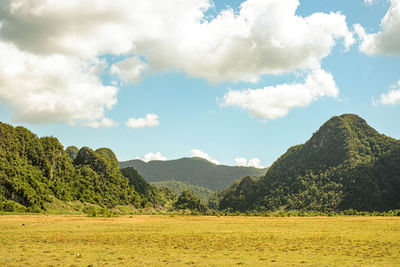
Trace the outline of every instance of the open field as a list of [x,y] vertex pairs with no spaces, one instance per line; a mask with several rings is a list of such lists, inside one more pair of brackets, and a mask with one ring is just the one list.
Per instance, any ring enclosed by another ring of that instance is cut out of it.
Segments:
[[261,266],[299,265],[304,266],[339,265],[400,266],[400,218],[390,217],[335,217],[293,218],[229,217],[176,216],[127,216],[112,218],[93,218],[77,216],[8,215],[0,217],[0,266],[42,265],[81,266],[126,265],[164,265],[227,266],[238,265]]

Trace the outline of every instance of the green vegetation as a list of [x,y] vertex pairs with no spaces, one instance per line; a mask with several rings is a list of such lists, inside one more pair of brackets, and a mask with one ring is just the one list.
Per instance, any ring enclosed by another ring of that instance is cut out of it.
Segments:
[[154,161],[146,162],[139,160],[135,160],[120,162],[121,168],[130,167],[134,168],[149,182],[153,182],[174,180],[188,183],[193,185],[205,187],[213,191],[225,189],[229,186],[236,180],[244,176],[254,175],[259,176],[265,174],[266,169],[260,169],[248,167],[236,167],[220,165],[216,165],[204,159],[198,158],[182,158],[182,159],[166,161]]
[[66,151],[69,156],[70,157],[72,161],[74,161],[79,152],[79,149],[75,146],[70,146],[66,148]]
[[[345,212],[359,214],[358,211],[396,215],[400,207],[400,141],[380,134],[359,117],[351,114],[331,118],[304,144],[292,147],[273,164],[263,176],[264,171],[251,168],[219,166],[198,158],[151,162],[133,161],[119,163],[114,153],[108,148],[97,149],[69,147],[65,150],[55,137],[44,137],[40,138],[25,128],[0,123],[0,212],[43,212],[57,214],[65,213],[107,216],[117,214],[132,214],[144,211],[152,213],[162,212],[174,214],[174,210],[183,210],[189,214],[217,214],[217,212],[208,210],[203,203],[207,203],[209,208],[219,210],[224,214],[273,214],[301,216],[315,212],[331,216]],[[119,168],[134,163],[151,177],[172,177],[186,181],[163,181],[155,183],[158,187],[150,185],[134,167]],[[208,188],[221,189],[230,181],[245,173],[253,173],[235,181],[231,187],[214,193]],[[194,186],[189,183],[207,187]]]
[[324,124],[305,144],[292,147],[273,164],[262,178],[258,179],[244,178],[235,183],[232,187],[220,193],[219,208],[237,211],[293,210],[316,211],[322,211],[326,212],[352,209],[362,211],[384,211],[400,209],[400,141],[380,134],[372,128],[362,119],[356,115],[347,114],[338,117],[334,117]]
[[200,199],[203,203],[207,203],[214,192],[211,190],[205,187],[192,185],[186,182],[182,182],[174,180],[168,180],[170,181],[165,181],[151,182],[150,184],[159,188],[164,188],[166,187],[170,189],[175,195],[179,196],[184,190],[188,190],[192,192],[195,196],[199,197]]
[[205,212],[207,211],[207,207],[203,204],[199,198],[192,194],[192,192],[188,190],[184,190],[180,196],[179,196],[177,201],[174,204],[174,208],[178,210],[185,210],[187,209],[192,211]]
[[[77,153],[77,147],[69,147],[66,151],[55,137],[45,137],[39,138],[24,127],[14,127],[0,122],[0,209],[4,211],[20,211],[37,212],[47,210],[54,206],[59,206],[57,200],[67,203],[81,202],[91,204],[110,209],[118,205],[131,205],[137,207],[160,206],[171,202],[174,198],[171,192],[155,189],[138,176],[129,179],[121,173],[117,158],[110,149],[102,148],[95,151],[86,147],[81,148]],[[139,190],[135,190],[135,185],[140,183],[148,188],[153,194]],[[77,205],[64,205],[63,209],[69,206],[72,207]],[[139,178],[140,182],[134,183],[135,179]],[[58,205],[48,204],[52,202]]]
[[400,219],[391,217],[323,217],[301,218],[229,217],[181,216],[124,216],[107,218],[76,216],[13,215],[0,217],[0,266],[182,266],[186,265],[201,266],[270,266],[397,266],[400,261]]
[[154,204],[160,207],[167,203],[171,203],[176,199],[174,192],[168,188],[164,187],[165,188],[159,188],[151,185],[146,182],[143,177],[139,175],[139,174],[133,167],[128,167],[120,170],[122,174],[129,179],[129,184],[135,188],[137,192],[144,196],[149,203]]

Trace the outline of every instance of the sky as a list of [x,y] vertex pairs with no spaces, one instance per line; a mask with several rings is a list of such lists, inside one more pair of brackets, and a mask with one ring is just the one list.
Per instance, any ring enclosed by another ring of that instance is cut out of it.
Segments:
[[119,159],[167,160],[194,156],[204,158],[216,164],[262,167],[269,166],[290,147],[307,141],[322,124],[333,116],[349,113],[358,114],[379,132],[400,139],[400,126],[398,118],[400,114],[400,0],[241,0],[112,0],[1,0],[0,5],[0,121],[14,125],[22,125],[40,136],[56,136],[64,146],[90,147],[94,149],[105,147],[111,148]]

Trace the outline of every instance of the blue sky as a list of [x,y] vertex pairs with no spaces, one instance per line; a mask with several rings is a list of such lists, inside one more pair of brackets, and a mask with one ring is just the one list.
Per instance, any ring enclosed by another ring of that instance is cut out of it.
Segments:
[[[354,1],[302,0],[293,15],[284,10],[297,5],[295,0],[287,7],[278,0],[218,1],[194,0],[185,2],[175,0],[161,7],[147,0],[148,6],[142,7],[140,1],[113,1],[89,23],[76,27],[82,20],[93,1],[72,1],[59,5],[53,1],[39,1],[34,5],[16,4],[10,0],[3,4],[0,14],[0,119],[4,122],[27,127],[40,136],[57,136],[64,146],[110,147],[121,161],[138,157],[175,159],[180,157],[201,156],[225,165],[246,164],[256,157],[249,165],[268,166],[291,146],[304,142],[330,117],[347,113],[357,113],[379,132],[400,139],[400,128],[397,117],[400,113],[400,40],[395,33],[400,27],[400,0]],[[120,17],[141,8],[148,13],[142,21],[141,15],[133,14],[134,19],[113,21],[112,28],[102,27],[115,18],[109,14],[116,14]],[[291,19],[295,17],[303,22],[310,16],[317,17],[300,29]],[[33,29],[22,28],[20,21],[29,22]],[[43,11],[60,12],[58,19]],[[284,56],[299,57],[298,63]],[[230,15],[222,16],[229,8],[233,9]],[[389,22],[382,21],[385,15],[392,18]],[[214,23],[212,27],[204,27],[199,24]],[[213,45],[226,49],[212,50]],[[283,31],[274,32],[275,25]],[[295,34],[303,29],[305,34]],[[126,122],[132,118],[129,128]],[[170,25],[164,29],[163,23]]]

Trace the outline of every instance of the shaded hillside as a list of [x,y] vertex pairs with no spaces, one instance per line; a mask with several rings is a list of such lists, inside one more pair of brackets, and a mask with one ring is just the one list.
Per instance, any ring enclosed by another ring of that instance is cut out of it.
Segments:
[[151,182],[150,184],[159,188],[163,188],[166,187],[172,190],[173,193],[178,196],[182,194],[183,191],[187,190],[191,191],[194,195],[200,198],[200,199],[203,203],[207,203],[209,199],[213,194],[214,192],[211,190],[207,188],[201,186],[197,186],[190,184],[186,182],[182,182],[173,180],[168,180],[170,181],[165,181]]
[[229,189],[225,191],[220,202],[220,209],[229,208],[235,210],[275,210],[279,209],[292,210],[292,209],[329,211],[349,209],[364,210],[368,211],[375,210],[381,211],[400,208],[400,141],[379,133],[368,125],[362,118],[352,114],[333,117],[323,125],[305,144],[292,147],[271,166],[265,176],[258,181],[246,179],[237,182]]
[[267,169],[259,169],[248,167],[236,167],[220,165],[216,165],[204,159],[198,158],[182,158],[182,159],[166,161],[154,161],[146,162],[139,160],[135,160],[120,162],[120,168],[131,167],[137,169],[140,174],[149,182],[175,180],[189,183],[193,185],[203,186],[212,190],[220,190],[228,187],[236,180],[244,176],[253,175],[264,175],[266,170]]
[[[84,147],[79,150],[72,146],[66,151],[57,139],[53,137],[38,137],[27,129],[23,127],[15,127],[0,122],[0,202],[10,200],[25,206],[31,211],[38,211],[44,209],[44,204],[55,198],[62,201],[78,201],[91,203],[110,208],[119,205],[132,205],[140,207],[159,204],[138,191],[120,171],[117,159],[111,149],[103,148],[94,151],[90,148]],[[155,192],[163,194],[160,190],[154,188]]]

